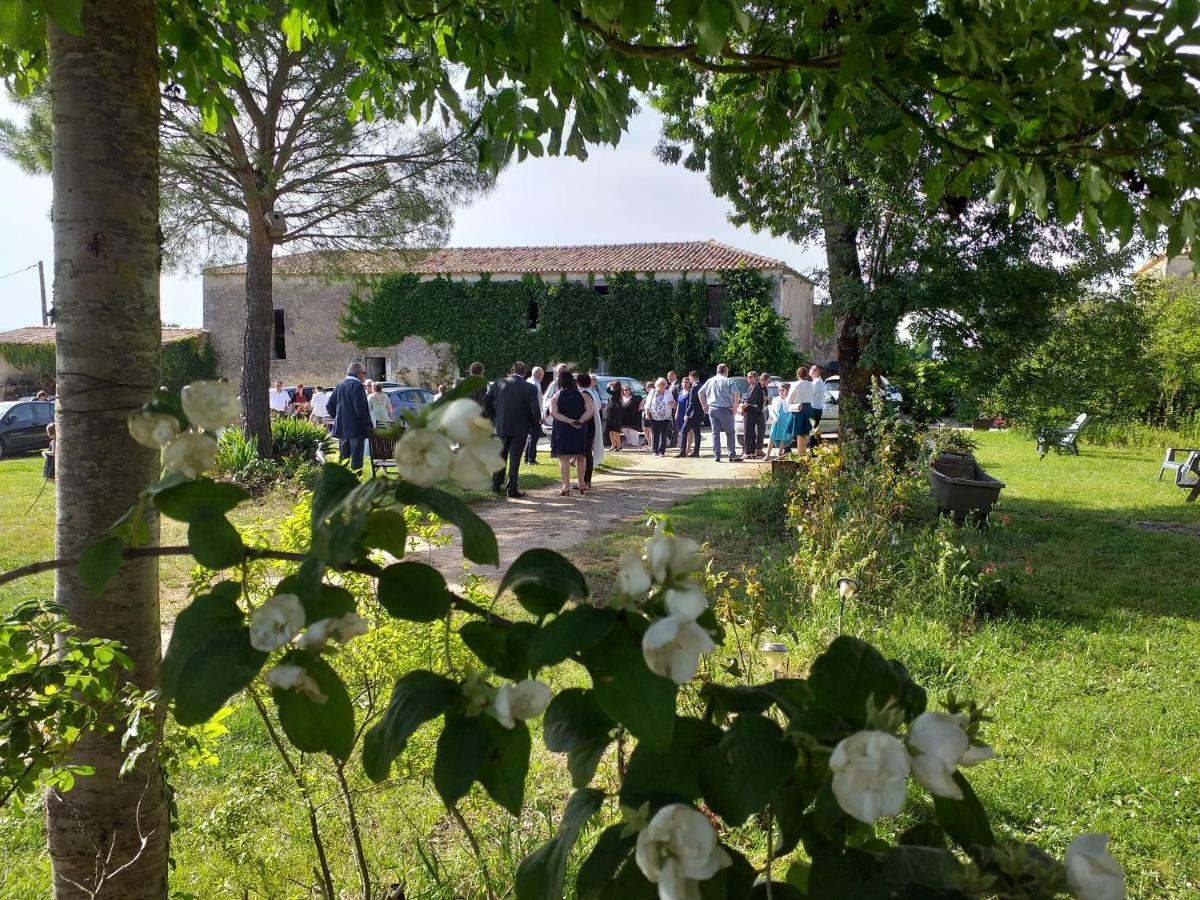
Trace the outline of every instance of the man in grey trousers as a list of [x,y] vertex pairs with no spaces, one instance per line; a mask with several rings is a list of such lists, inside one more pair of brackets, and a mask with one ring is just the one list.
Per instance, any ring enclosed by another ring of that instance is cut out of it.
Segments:
[[717,374],[706,381],[701,390],[700,394],[702,405],[710,417],[715,461],[721,462],[721,434],[726,435],[730,462],[740,461],[737,450],[734,420],[734,409],[740,401],[740,397],[733,383],[728,377],[729,369],[727,364],[722,363],[717,366]]

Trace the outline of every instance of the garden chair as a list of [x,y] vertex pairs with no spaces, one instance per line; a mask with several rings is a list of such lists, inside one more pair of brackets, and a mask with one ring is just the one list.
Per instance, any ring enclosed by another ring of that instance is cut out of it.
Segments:
[[1191,449],[1183,452],[1187,452],[1187,456],[1182,463],[1171,465],[1175,470],[1175,485],[1189,491],[1186,502],[1195,502],[1200,495],[1200,450]]
[[[1179,470],[1188,464],[1187,455],[1194,454],[1200,451],[1198,448],[1183,448],[1167,447],[1165,455],[1158,474],[1158,480],[1161,481],[1163,472],[1169,470],[1173,471],[1178,475]],[[1182,455],[1186,458],[1182,461],[1174,459],[1178,455]]]
[[373,477],[378,477],[380,470],[387,471],[394,470],[396,466],[394,441],[390,438],[384,437],[374,430],[370,430],[368,438],[370,459]]
[[1037,440],[1037,446],[1039,457],[1044,457],[1049,450],[1053,449],[1057,452],[1078,455],[1077,438],[1079,432],[1089,419],[1087,413],[1080,413],[1067,429],[1045,429],[1038,433]]

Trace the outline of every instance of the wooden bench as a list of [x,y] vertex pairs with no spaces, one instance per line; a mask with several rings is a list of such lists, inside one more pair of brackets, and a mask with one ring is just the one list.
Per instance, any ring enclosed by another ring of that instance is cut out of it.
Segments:
[[1044,457],[1050,449],[1078,456],[1077,437],[1080,429],[1085,425],[1089,418],[1086,413],[1081,413],[1067,429],[1047,429],[1039,432],[1037,439],[1037,448],[1039,457]]
[[[1163,470],[1172,469],[1175,473],[1175,483],[1177,487],[1190,491],[1185,502],[1195,502],[1200,495],[1200,450],[1183,448],[1168,448],[1166,455],[1158,476],[1160,481]],[[1177,453],[1183,453],[1187,454],[1182,462],[1176,462],[1173,457]]]
[[372,429],[368,436],[370,459],[373,477],[377,477],[381,470],[385,472],[394,470],[396,466],[394,441],[390,438],[384,437]]

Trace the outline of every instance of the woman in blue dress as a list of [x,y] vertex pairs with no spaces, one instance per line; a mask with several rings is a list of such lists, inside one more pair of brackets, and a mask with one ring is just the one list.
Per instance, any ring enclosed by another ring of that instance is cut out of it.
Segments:
[[558,376],[558,390],[550,400],[550,414],[553,421],[552,430],[555,451],[559,457],[562,482],[560,494],[567,497],[570,493],[570,468],[573,461],[576,465],[579,492],[583,494],[588,490],[585,480],[585,457],[589,443],[587,423],[592,420],[595,410],[590,394],[579,390],[575,377],[570,371],[564,369]]
[[787,398],[790,388],[788,383],[784,382],[779,385],[779,394],[772,400],[769,413],[773,420],[772,428],[769,435],[766,458],[770,459],[773,452],[777,449],[781,457],[785,451],[785,445],[788,440],[788,434],[790,414],[787,407]]

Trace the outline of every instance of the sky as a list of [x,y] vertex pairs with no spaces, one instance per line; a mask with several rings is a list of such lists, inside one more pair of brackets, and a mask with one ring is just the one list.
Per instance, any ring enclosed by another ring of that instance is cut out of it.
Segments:
[[[496,246],[701,240],[712,239],[781,260],[807,275],[824,267],[820,247],[806,247],[728,223],[729,203],[712,195],[704,175],[658,162],[652,152],[659,135],[659,117],[652,111],[641,112],[617,148],[592,148],[587,162],[564,158],[529,159],[503,171],[494,190],[457,211],[451,246]],[[27,176],[8,160],[0,158],[0,331],[41,322],[36,268],[2,277],[45,260],[48,292],[52,292],[52,237],[48,214],[52,191],[48,176]],[[165,322],[187,327],[202,326],[201,278],[169,275],[162,278],[162,315]],[[11,118],[14,108],[0,95],[0,115]]]

